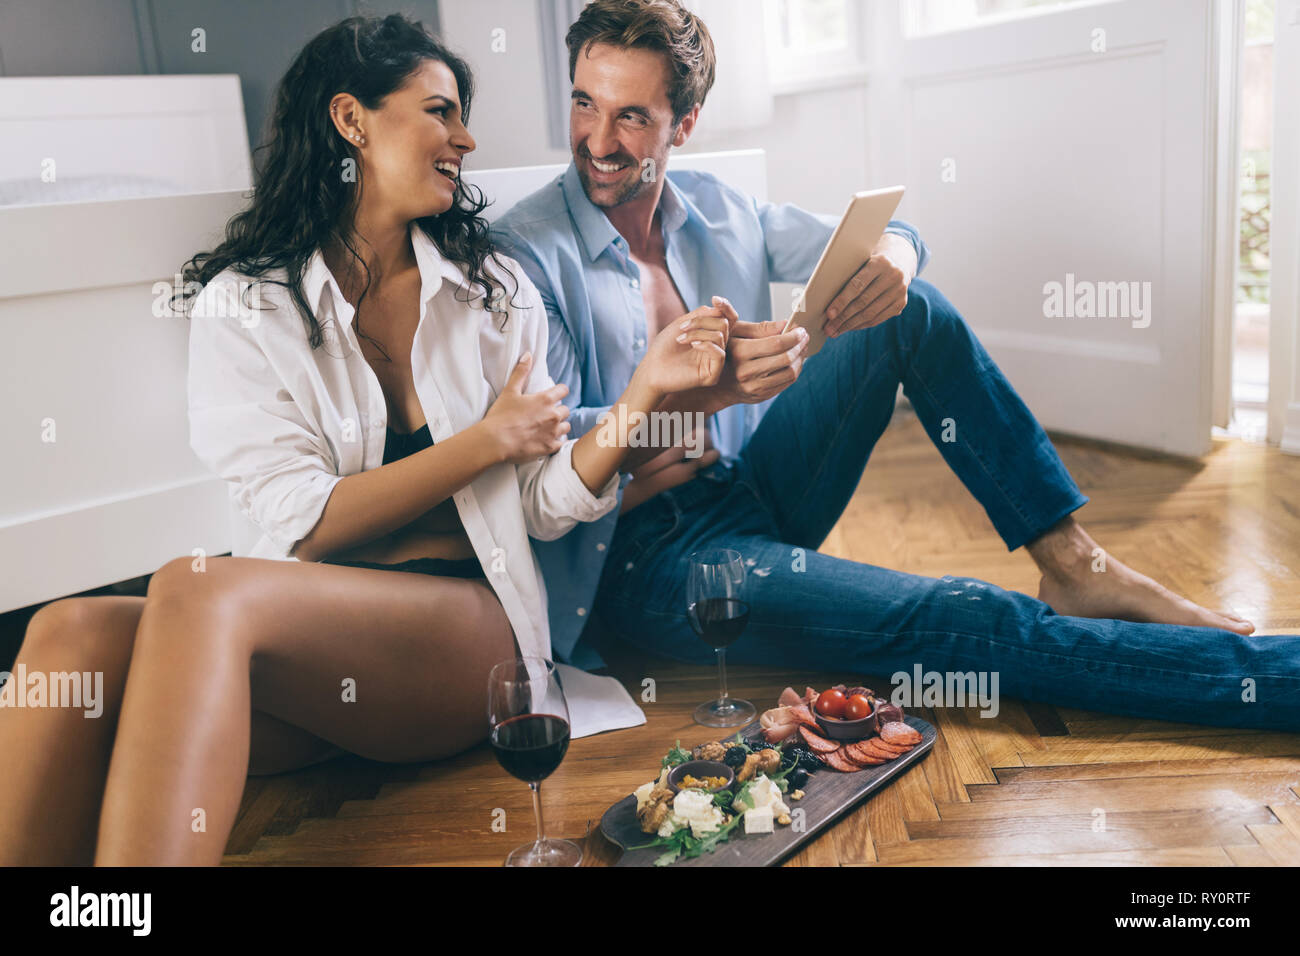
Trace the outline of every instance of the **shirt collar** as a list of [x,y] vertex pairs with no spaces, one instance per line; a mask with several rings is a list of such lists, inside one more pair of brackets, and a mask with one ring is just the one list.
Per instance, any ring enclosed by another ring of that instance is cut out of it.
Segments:
[[[571,161],[561,180],[562,191],[589,260],[594,262],[610,244],[621,238],[617,230],[600,208],[590,201],[582,185],[575,163]],[[666,233],[677,231],[687,221],[690,204],[671,180],[666,177],[659,206],[661,222]]]
[[[416,221],[412,221],[409,233],[421,278],[421,303],[426,304],[438,293],[445,279],[471,292],[464,270],[458,265],[445,257]],[[339,318],[350,325],[355,311],[345,300],[334,277],[325,262],[319,247],[313,254],[304,271],[303,288],[308,303],[318,315],[326,288],[332,288],[342,312]]]

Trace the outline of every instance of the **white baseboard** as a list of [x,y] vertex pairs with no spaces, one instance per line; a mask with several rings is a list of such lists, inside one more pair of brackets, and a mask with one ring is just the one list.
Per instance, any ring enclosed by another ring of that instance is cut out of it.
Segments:
[[1293,455],[1300,455],[1300,403],[1288,403],[1286,410],[1283,431],[1280,443],[1281,450],[1285,453]]

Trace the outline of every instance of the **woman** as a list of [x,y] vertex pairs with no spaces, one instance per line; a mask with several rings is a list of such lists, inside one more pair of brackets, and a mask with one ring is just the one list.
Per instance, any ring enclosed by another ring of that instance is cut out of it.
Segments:
[[[305,46],[280,85],[263,174],[250,207],[231,221],[222,245],[191,260],[184,275],[200,292],[190,313],[190,440],[199,457],[230,484],[232,497],[264,534],[247,556],[176,558],[153,575],[146,596],[57,600],[32,617],[18,660],[28,671],[102,671],[104,716],[90,721],[73,709],[13,709],[1,714],[0,863],[11,864],[219,864],[248,774],[296,769],[344,751],[383,761],[426,761],[459,752],[486,737],[486,678],[491,665],[518,652],[549,656],[544,591],[527,535],[550,539],[615,507],[623,448],[600,446],[596,432],[568,440],[564,392],[546,375],[546,314],[536,290],[511,260],[493,254],[477,200],[459,177],[461,161],[475,147],[466,123],[472,91],[469,69],[418,24],[397,16],[347,19]],[[630,412],[652,410],[665,393],[717,382],[733,310],[699,309],[657,337],[623,399]]]

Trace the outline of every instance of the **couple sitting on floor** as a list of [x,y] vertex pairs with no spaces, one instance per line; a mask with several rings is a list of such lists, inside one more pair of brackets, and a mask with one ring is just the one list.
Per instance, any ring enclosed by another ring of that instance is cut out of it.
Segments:
[[[1098,546],[1070,515],[1086,502],[1044,432],[949,301],[918,277],[929,255],[915,228],[896,220],[826,314],[827,345],[808,359],[806,334],[771,321],[769,282],[806,282],[835,223],[792,206],[760,203],[702,172],[668,171],[670,149],[688,141],[714,78],[714,50],[705,24],[674,0],[595,0],[569,29],[572,161],[565,173],[489,226],[459,172],[474,143],[466,127],[473,87],[467,65],[406,17],[350,18],[314,37],[283,77],[258,191],[215,250],[191,260],[190,408],[193,446],[264,534],[248,555],[168,562],[152,577],[147,598],[66,598],[36,613],[19,657],[29,671],[62,665],[105,672],[107,726],[48,711],[0,713],[0,745],[10,764],[0,796],[0,842],[10,862],[219,862],[247,774],[301,767],[344,750],[381,760],[429,760],[483,740],[487,671],[516,652],[599,666],[582,630],[595,612],[617,623],[617,637],[653,652],[702,663],[711,654],[687,622],[685,565],[692,551],[720,546],[744,556],[749,623],[732,659],[849,675],[995,671],[1006,695],[1143,717],[1300,731],[1300,637],[1253,637],[1251,623],[1197,606],[1110,557],[1096,573]],[[817,549],[841,515],[892,412],[900,383],[940,453],[984,508],[1009,550],[1024,546],[1043,572],[1037,598],[966,578],[928,578],[822,555]],[[642,448],[601,439],[605,417],[656,412],[701,425],[673,446]],[[206,832],[190,828],[194,806],[206,808]]]

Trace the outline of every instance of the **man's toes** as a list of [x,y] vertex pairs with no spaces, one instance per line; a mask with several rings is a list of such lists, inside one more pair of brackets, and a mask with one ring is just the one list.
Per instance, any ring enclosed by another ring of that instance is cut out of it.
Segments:
[[1209,612],[1221,622],[1218,626],[1245,635],[1252,634],[1255,628],[1253,623],[1234,614],[1223,612]]

